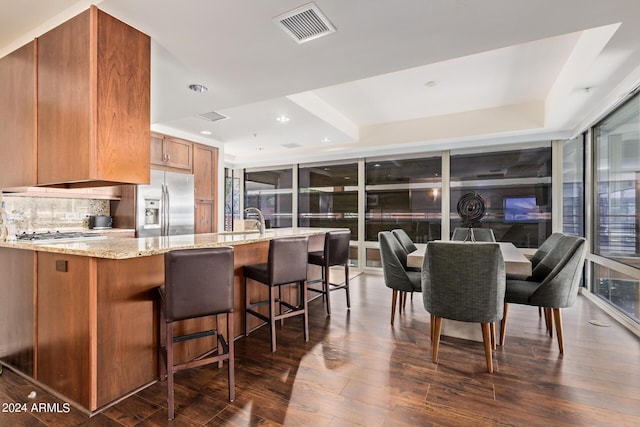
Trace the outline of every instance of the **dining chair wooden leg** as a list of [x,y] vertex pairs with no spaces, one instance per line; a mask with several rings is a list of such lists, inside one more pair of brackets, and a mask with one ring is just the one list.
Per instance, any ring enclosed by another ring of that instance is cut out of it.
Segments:
[[496,341],[496,337],[495,322],[491,322],[490,324],[490,328],[491,346],[492,350],[496,350],[497,348]]
[[430,336],[432,342],[434,338],[435,321],[435,317],[432,313],[430,316]]
[[553,336],[553,319],[552,310],[549,308],[544,308],[546,326],[547,328],[547,332],[552,339]]
[[484,347],[488,372],[491,373],[493,372],[492,357],[491,328],[489,323],[488,323],[482,323],[481,326],[483,338]]
[[503,313],[503,317],[501,321],[500,336],[500,346],[504,346],[506,331],[507,314],[508,310],[508,303],[504,302]]
[[406,310],[407,296],[408,293],[407,292],[403,292],[404,296],[403,298],[403,302],[402,306],[403,310]]
[[560,353],[564,354],[563,332],[562,321],[561,313],[560,308],[552,308],[553,315],[555,322],[556,331],[558,344]]
[[542,318],[542,308],[540,307],[538,307],[538,310],[539,318]]
[[392,326],[394,324],[395,312],[396,305],[398,297],[398,293],[399,291],[394,289],[392,295],[392,299],[391,316],[391,320],[390,322]]
[[442,318],[434,315],[434,331],[433,336],[434,334],[432,345],[432,362],[437,364],[438,359],[438,355],[440,339]]

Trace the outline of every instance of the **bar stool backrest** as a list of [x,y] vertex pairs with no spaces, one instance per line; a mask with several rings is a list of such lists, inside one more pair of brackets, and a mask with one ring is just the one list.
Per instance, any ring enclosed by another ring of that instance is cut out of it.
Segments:
[[214,248],[201,248],[170,251],[165,254],[165,282],[166,310],[165,317],[167,322],[229,312],[233,312],[234,302],[233,293],[233,267],[234,259],[232,247],[216,247]]
[[325,234],[324,251],[325,262],[330,266],[349,264],[349,247],[351,231],[349,230],[341,230],[339,231],[332,231]]
[[275,285],[306,281],[307,277],[308,241],[308,236],[297,236],[295,237],[278,238],[270,241],[268,259],[268,272],[270,285]]

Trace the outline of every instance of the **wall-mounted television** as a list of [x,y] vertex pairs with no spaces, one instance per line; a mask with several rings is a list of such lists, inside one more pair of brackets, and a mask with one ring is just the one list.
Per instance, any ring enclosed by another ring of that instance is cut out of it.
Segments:
[[512,196],[504,197],[503,201],[504,215],[504,222],[537,222],[539,215],[539,208],[537,204],[535,195],[529,196]]

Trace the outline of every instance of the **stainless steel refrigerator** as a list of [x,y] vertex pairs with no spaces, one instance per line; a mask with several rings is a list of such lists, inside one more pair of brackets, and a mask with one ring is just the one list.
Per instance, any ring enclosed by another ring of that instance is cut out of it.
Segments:
[[151,169],[150,185],[139,185],[137,191],[137,211],[136,225],[138,237],[147,237],[188,234],[194,234],[194,176],[190,174],[160,171]]

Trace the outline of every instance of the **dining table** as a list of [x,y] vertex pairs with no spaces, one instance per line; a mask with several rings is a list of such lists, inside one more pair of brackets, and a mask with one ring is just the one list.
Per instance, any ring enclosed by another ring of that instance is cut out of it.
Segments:
[[[515,276],[519,276],[524,278],[530,276],[532,272],[532,266],[530,261],[512,242],[497,242],[500,246],[501,251],[505,264],[505,273]],[[483,341],[481,331],[479,324],[461,322],[449,319],[442,319],[441,331],[441,335],[451,337],[471,340],[476,341]],[[427,245],[426,243],[415,243],[417,249],[407,255],[407,267],[422,268],[424,258]],[[457,244],[486,244],[481,242],[454,242]]]
[[[501,251],[505,264],[505,272],[511,275],[525,277],[531,276],[532,270],[532,266],[530,261],[512,242],[497,242],[500,246]],[[407,266],[414,268],[421,268],[423,263],[426,248],[427,244],[423,243],[415,243],[417,249],[407,255]],[[483,244],[481,243],[459,242],[455,242],[458,244]]]

